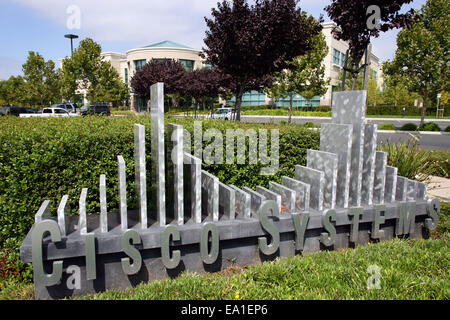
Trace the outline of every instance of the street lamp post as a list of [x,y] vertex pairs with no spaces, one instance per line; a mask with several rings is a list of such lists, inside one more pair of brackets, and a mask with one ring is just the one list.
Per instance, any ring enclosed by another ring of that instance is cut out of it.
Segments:
[[78,37],[77,35],[71,34],[67,34],[63,37],[70,39],[71,41],[71,53],[73,56],[73,39],[77,39]]
[[[70,39],[71,43],[71,55],[73,58],[73,39],[77,39],[78,37],[77,35],[71,34],[67,34],[63,37]],[[76,107],[75,110],[76,112]]]

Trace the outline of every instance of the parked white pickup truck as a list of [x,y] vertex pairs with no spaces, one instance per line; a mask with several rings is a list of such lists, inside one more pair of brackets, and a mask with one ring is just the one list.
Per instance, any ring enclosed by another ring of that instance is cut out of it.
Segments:
[[19,114],[19,117],[23,118],[36,117],[67,117],[80,116],[80,114],[70,113],[65,109],[61,108],[44,108],[41,113],[31,114]]

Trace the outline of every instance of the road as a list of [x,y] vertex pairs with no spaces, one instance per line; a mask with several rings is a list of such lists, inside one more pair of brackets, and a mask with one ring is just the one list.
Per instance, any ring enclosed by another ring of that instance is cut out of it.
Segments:
[[[382,131],[378,133],[378,143],[389,141],[395,143],[402,143],[414,138],[418,140],[420,148],[434,150],[450,150],[450,134],[434,132],[420,134],[416,132],[412,133],[404,132],[392,132]],[[420,119],[406,119],[384,118],[368,118],[366,122],[380,125],[384,123],[392,123],[395,127],[400,127],[404,124],[410,122],[419,125],[420,123]],[[268,117],[270,116],[242,116],[241,122],[256,123],[277,123],[281,121],[287,121],[289,117],[285,116]],[[307,117],[293,117],[292,122],[299,124],[303,124],[307,122],[312,122],[318,125],[324,123],[331,123],[331,118]],[[442,119],[438,121],[432,121],[439,125],[442,130],[450,126],[450,120],[446,119]]]
[[[418,139],[420,149],[439,150],[450,150],[450,133],[443,133],[435,132],[421,133],[415,132],[411,133],[407,132],[400,132],[378,131],[378,143],[389,141],[393,143],[402,143],[412,139]],[[288,116],[248,116],[244,115],[240,117],[242,122],[251,123],[277,123],[288,120]],[[420,119],[404,119],[382,118],[367,118],[368,123],[375,123],[379,125],[385,123],[391,123],[400,128],[403,124],[411,122],[419,125]],[[312,122],[317,125],[331,122],[331,118],[321,117],[292,117],[293,123],[299,124],[303,124],[307,122]],[[446,119],[435,121],[443,130],[450,125],[450,120]]]
[[[390,123],[399,128],[406,123],[413,123],[419,126],[420,122],[420,119],[408,119],[396,118],[371,118],[367,118],[368,123],[372,123],[380,125],[384,123]],[[288,121],[288,116],[255,116],[241,115],[241,122],[268,123],[277,123],[281,121]],[[292,123],[303,124],[307,122],[312,122],[318,125],[324,123],[331,123],[331,117],[292,117]],[[441,130],[445,130],[450,124],[450,119],[445,119],[433,120],[429,119],[425,121],[432,121],[440,126]]]
[[405,142],[409,140],[414,139],[413,136],[417,138],[421,149],[436,150],[450,150],[450,134],[428,133],[419,134],[418,132],[412,134],[407,132],[390,132],[382,131],[378,133],[378,143],[389,141],[393,143],[400,143]]

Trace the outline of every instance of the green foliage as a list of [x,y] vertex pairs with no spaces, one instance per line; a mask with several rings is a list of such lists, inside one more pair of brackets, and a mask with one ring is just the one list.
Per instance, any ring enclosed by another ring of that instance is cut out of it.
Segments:
[[321,96],[325,94],[330,80],[325,78],[325,67],[322,63],[328,52],[328,48],[323,34],[318,34],[312,39],[313,47],[311,51],[305,55],[294,58],[289,64],[290,68],[274,74],[274,86],[266,90],[269,96],[277,100],[281,98],[290,98],[289,117],[289,122],[291,121],[292,109],[292,103],[294,95],[298,94],[308,100],[312,99],[315,96]]
[[22,76],[13,77],[12,75],[8,80],[4,80],[0,81],[0,105],[11,106],[9,105],[14,105],[18,106],[27,105],[29,106],[29,101],[25,93],[25,82]]
[[[131,116],[118,118],[93,117],[65,118],[53,118],[49,119],[5,117],[0,117],[0,144],[2,148],[0,155],[0,230],[0,257],[6,256],[10,264],[24,277],[31,278],[30,268],[20,264],[18,258],[19,246],[34,222],[34,216],[44,200],[51,200],[51,211],[54,215],[63,195],[69,195],[69,204],[72,209],[72,214],[78,214],[78,201],[82,188],[88,188],[87,211],[93,213],[99,213],[99,175],[106,174],[108,207],[108,211],[118,211],[118,193],[117,156],[122,155],[125,159],[128,185],[127,202],[130,210],[136,208],[137,199],[134,184],[134,145],[133,126],[137,122],[146,126],[146,149],[151,150],[150,118],[146,116],[135,117]],[[215,128],[225,134],[226,129],[280,129],[280,167],[276,176],[260,176],[260,169],[265,166],[260,163],[256,165],[245,164],[241,165],[204,165],[204,169],[217,176],[224,183],[234,184],[239,187],[246,186],[253,188],[259,185],[268,187],[269,181],[281,181],[281,175],[294,177],[294,165],[306,165],[306,149],[319,149],[319,133],[309,130],[300,126],[288,125],[277,127],[276,125],[242,124],[218,121],[203,121],[203,129]],[[182,125],[193,134],[194,120],[170,118],[170,122]],[[147,156],[148,171],[150,169],[150,151]]]
[[[273,109],[253,110],[243,111],[242,114],[245,115],[256,115],[277,116],[288,116],[289,114],[289,110],[284,108],[282,109]],[[331,117],[331,111],[327,112],[305,111],[301,111],[293,110],[292,112],[292,116],[306,116],[327,117]]]
[[413,123],[407,123],[403,125],[400,129],[402,131],[417,131],[418,126]]
[[378,130],[391,130],[395,131],[396,129],[396,128],[393,124],[389,123],[385,123],[378,126]]
[[312,122],[306,122],[304,125],[304,127],[309,128],[316,128],[316,125]]
[[450,150],[423,150],[421,151],[424,155],[433,165],[429,172],[430,175],[450,179]]
[[74,52],[72,56],[64,59],[62,65],[62,93],[65,98],[74,101],[78,100],[79,96],[76,92],[79,88],[87,90],[87,98],[94,103],[100,101],[117,102],[127,100],[129,93],[128,86],[121,80],[117,72],[108,61],[104,61],[101,55],[101,46],[90,38],[86,38],[80,42],[79,46]]
[[43,108],[48,106],[53,103],[61,102],[60,88],[61,84],[59,77],[59,73],[55,68],[55,63],[51,60],[47,61],[38,53],[30,51],[26,62],[22,68],[23,70],[25,83],[24,90],[22,90],[21,95],[26,95],[26,98],[31,105],[39,105]]
[[[176,278],[140,284],[135,288],[127,290],[109,290],[103,293],[85,296],[80,299],[95,300],[120,300],[124,299],[137,300],[203,300],[207,299],[220,300],[263,300],[272,299],[276,300],[325,299],[333,300],[382,299],[388,300],[392,299],[409,300],[437,299],[448,300],[449,296],[446,275],[450,256],[448,251],[449,237],[437,240],[402,240],[398,239],[337,251],[322,251],[318,253],[286,258],[281,258],[245,268],[233,267],[219,273],[201,275],[194,273],[186,273]],[[368,267],[375,264],[380,267],[380,282],[381,290],[367,290],[367,281],[370,275],[367,271]]]
[[407,85],[408,90],[420,94],[423,100],[424,107],[422,109],[422,123],[424,122],[425,110],[430,100],[442,91],[447,90],[450,82],[450,75],[448,65],[449,57],[450,27],[450,7],[447,0],[428,0],[421,10],[417,17],[417,21],[409,28],[405,28],[398,34],[397,41],[397,49],[394,60],[390,63],[385,64],[385,73],[393,75]]
[[440,126],[433,122],[427,122],[429,123],[424,123],[424,124],[418,127],[418,131],[441,131]]
[[388,166],[398,167],[398,175],[411,179],[421,181],[425,181],[432,173],[436,172],[439,163],[433,160],[425,153],[420,151],[418,147],[418,143],[414,138],[403,144],[396,144],[389,141],[380,144],[379,149],[381,151],[388,152]]
[[445,129],[445,132],[450,132],[450,126],[446,126],[448,127]]

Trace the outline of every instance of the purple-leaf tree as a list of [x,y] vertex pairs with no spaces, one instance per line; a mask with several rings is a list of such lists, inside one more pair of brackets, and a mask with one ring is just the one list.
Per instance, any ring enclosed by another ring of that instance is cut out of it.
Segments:
[[185,84],[181,93],[184,96],[192,97],[195,100],[196,104],[201,104],[204,110],[205,106],[206,98],[214,98],[218,96],[222,91],[223,76],[218,72],[214,70],[204,68],[189,72],[185,74],[184,82]]
[[360,63],[370,43],[370,39],[378,37],[381,32],[385,32],[394,28],[401,28],[412,23],[414,10],[412,10],[404,14],[399,13],[402,6],[412,2],[412,0],[332,0],[330,5],[324,8],[330,19],[336,23],[338,27],[333,30],[334,37],[338,40],[348,41],[349,47],[344,68],[344,75],[342,83],[342,90],[345,90],[345,73],[350,72],[353,78],[353,86],[352,90],[354,90],[356,85],[356,80],[360,71],[368,66],[366,62],[360,66]]
[[205,18],[208,28],[204,41],[206,46],[203,50],[206,62],[210,64],[219,72],[227,76],[230,91],[236,96],[236,120],[240,121],[240,109],[243,93],[252,90],[262,91],[264,87],[272,83],[271,75],[288,67],[287,62],[310,51],[312,47],[312,38],[322,30],[321,26],[300,18],[301,9],[297,7],[297,0],[256,0],[254,5],[249,5],[246,0],[234,0],[232,1],[222,1],[217,7],[212,9],[211,18]]
[[150,99],[150,87],[157,82],[164,82],[164,90],[165,94],[175,94],[179,93],[183,90],[184,78],[187,73],[182,64],[174,60],[166,60],[160,61],[156,60],[152,60],[138,70],[131,80],[131,86],[134,93],[146,99]]

